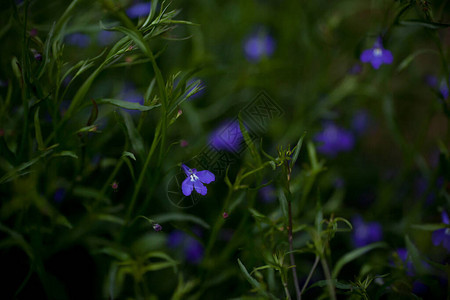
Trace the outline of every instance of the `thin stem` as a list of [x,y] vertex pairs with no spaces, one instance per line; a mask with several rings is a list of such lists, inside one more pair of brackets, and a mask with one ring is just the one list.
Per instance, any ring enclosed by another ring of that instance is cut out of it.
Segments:
[[281,279],[284,289],[287,299],[291,300],[291,296],[289,292],[287,283],[283,275],[281,275]]
[[292,214],[291,201],[288,201],[288,205],[289,223],[288,232],[289,238],[290,262],[292,266],[292,271],[296,293],[297,299],[300,300],[301,298],[301,294],[297,276],[295,260],[293,250],[293,245],[292,224]]
[[326,258],[321,258],[321,262],[324,273],[327,280],[327,284],[329,289],[330,297],[330,299],[336,300],[336,297],[334,284],[332,280],[331,274],[327,263],[325,259]]
[[318,264],[320,259],[319,255],[316,255],[316,258],[313,265],[311,270],[302,288],[301,293],[302,295],[305,290],[315,270]]

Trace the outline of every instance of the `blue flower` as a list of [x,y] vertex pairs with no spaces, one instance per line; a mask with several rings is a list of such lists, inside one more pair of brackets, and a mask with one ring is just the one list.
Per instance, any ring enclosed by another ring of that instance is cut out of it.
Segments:
[[151,2],[146,2],[148,3],[137,3],[133,5],[126,10],[126,15],[127,13],[128,17],[132,19],[141,17],[146,16],[150,13],[151,7]]
[[243,136],[241,132],[239,122],[236,120],[232,121],[227,121],[223,123],[211,134],[210,138],[210,142],[213,147],[217,150],[223,150],[231,152],[236,152],[238,151],[243,140]]
[[74,34],[67,35],[65,38],[65,40],[67,44],[77,46],[81,48],[85,48],[89,46],[90,42],[91,41],[89,36],[85,34],[79,33],[72,33]]
[[169,248],[177,249],[182,252],[183,255],[187,261],[193,264],[198,264],[202,260],[204,253],[204,248],[202,244],[198,240],[191,236],[180,230],[173,230],[168,237],[167,244]]
[[353,234],[353,242],[356,247],[362,247],[372,243],[380,241],[382,238],[382,229],[381,225],[377,222],[371,222],[365,223],[361,216],[355,216],[352,220],[352,224],[354,229]]
[[[432,241],[434,246],[437,246],[441,244],[449,253],[450,251],[450,228],[442,228],[437,230],[432,233]],[[443,210],[441,217],[442,215],[442,222],[445,224],[449,225],[450,223],[449,217],[447,213]]]
[[404,265],[406,272],[407,275],[410,276],[414,276],[415,272],[414,271],[414,267],[411,258],[408,253],[407,249],[403,248],[399,248],[396,252],[398,256]]
[[263,203],[271,203],[275,201],[277,196],[276,195],[276,191],[273,185],[268,185],[264,187],[263,187],[259,190],[259,194]]
[[101,46],[107,46],[114,42],[118,37],[117,33],[112,31],[104,30],[103,30],[99,32],[97,38],[98,44]]
[[53,198],[54,198],[54,202],[59,203],[61,203],[64,199],[66,196],[66,189],[64,188],[58,188],[55,192]]
[[189,196],[192,192],[195,187],[196,192],[202,195],[207,195],[207,188],[202,184],[208,184],[216,179],[215,178],[214,174],[207,170],[199,171],[195,169],[191,169],[183,164],[181,165],[187,177],[182,183],[182,191],[185,196]]
[[264,30],[260,30],[247,38],[244,45],[244,51],[246,56],[248,60],[252,62],[256,62],[260,61],[264,57],[268,57],[272,56],[275,50],[275,46],[276,44],[274,38],[266,33]]
[[352,120],[352,128],[356,133],[360,135],[364,133],[369,127],[370,123],[370,117],[367,111],[365,110],[359,110],[353,115]]
[[332,123],[327,123],[324,127],[323,131],[319,133],[314,136],[314,140],[320,143],[320,144],[317,150],[321,153],[328,156],[333,157],[340,152],[350,151],[354,145],[354,138],[351,132],[339,127]]
[[374,44],[372,48],[364,50],[361,55],[360,59],[363,63],[367,63],[369,62],[372,64],[373,68],[377,69],[383,64],[391,64],[393,61],[393,57],[392,52],[388,50],[383,48],[381,37],[379,37]]

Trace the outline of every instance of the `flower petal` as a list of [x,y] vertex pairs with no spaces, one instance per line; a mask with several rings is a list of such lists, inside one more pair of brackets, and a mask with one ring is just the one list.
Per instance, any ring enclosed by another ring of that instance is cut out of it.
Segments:
[[373,56],[373,49],[367,49],[363,51],[360,57],[360,59],[362,62],[366,63],[372,60]]
[[187,196],[191,195],[192,192],[194,187],[194,183],[191,181],[189,177],[187,177],[182,183],[182,191],[185,196]]
[[437,245],[441,244],[445,237],[445,228],[444,228],[436,230],[432,234],[432,241],[434,246],[439,246]]
[[382,55],[383,63],[387,64],[391,64],[393,61],[393,56],[390,50],[383,49],[382,51]]
[[213,173],[207,170],[203,170],[196,173],[196,174],[201,182],[206,183],[204,184],[209,184],[210,182],[215,181],[215,177]]
[[207,189],[200,180],[197,180],[193,182],[193,186],[194,186],[196,191],[200,194],[202,195],[206,195],[207,193]]

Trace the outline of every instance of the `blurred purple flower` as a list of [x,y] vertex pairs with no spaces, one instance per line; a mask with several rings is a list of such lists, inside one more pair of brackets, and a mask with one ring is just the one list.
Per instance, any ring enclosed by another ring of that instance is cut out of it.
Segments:
[[236,120],[232,121],[227,121],[223,123],[211,134],[210,138],[210,142],[216,150],[223,150],[231,152],[236,152],[238,151],[243,140],[243,136],[241,132],[239,122]]
[[408,249],[403,248],[399,248],[396,252],[401,261],[403,262],[406,270],[406,274],[409,276],[414,276],[414,267],[411,259],[407,250]]
[[438,78],[436,76],[432,75],[427,75],[426,74],[425,79],[426,84],[433,88],[437,88],[438,84]]
[[354,229],[353,234],[353,242],[356,247],[362,247],[372,243],[380,241],[382,238],[382,229],[381,225],[377,222],[369,222],[365,223],[360,215],[356,215],[358,216],[353,217],[352,221],[353,229]]
[[173,230],[168,237],[167,244],[169,248],[178,249],[183,253],[183,255],[188,262],[194,264],[198,264],[202,260],[204,253],[204,248],[202,244],[198,240],[191,236],[180,230]]
[[[443,247],[446,248],[447,252],[450,252],[450,228],[442,228],[437,230],[432,233],[432,241],[434,246],[438,246],[438,245],[442,244]],[[441,215],[443,223],[449,225],[450,223],[449,216],[444,210]]]
[[134,4],[126,10],[126,15],[127,13],[128,17],[132,19],[141,17],[146,16],[150,13],[151,7],[151,2],[142,2]]
[[439,86],[439,91],[444,100],[448,98],[449,94],[449,88],[448,83],[444,80],[446,79],[442,79]]
[[413,282],[412,291],[413,293],[417,295],[426,295],[428,291],[428,286],[421,282],[422,281],[416,280]]
[[67,44],[77,46],[81,48],[85,48],[88,47],[91,41],[89,36],[85,34],[79,33],[72,33],[74,34],[70,34],[65,37],[65,40]]
[[314,140],[320,143],[319,147],[316,149],[323,154],[332,157],[336,155],[340,152],[344,152],[349,151],[353,148],[354,144],[354,138],[351,132],[339,127],[333,123],[329,122],[324,125],[323,131],[319,133],[314,136]]
[[158,232],[162,230],[162,226],[160,224],[156,223],[154,224],[152,225],[154,226],[152,226],[155,231]]
[[393,57],[392,52],[383,48],[382,41],[381,37],[378,37],[378,38],[375,42],[372,48],[364,50],[361,54],[360,59],[363,63],[371,63],[374,69],[378,69],[382,64],[391,64],[393,61]]
[[276,43],[273,37],[269,35],[262,28],[255,33],[249,36],[246,40],[244,46],[244,51],[247,59],[251,62],[256,62],[260,61],[264,57],[268,57],[272,56],[275,50]]
[[[126,82],[121,92],[120,98],[121,98],[125,101],[136,103],[143,105],[144,103],[144,98],[142,94],[138,91],[137,90],[132,82]],[[135,115],[140,113],[140,111],[138,110],[122,109],[126,111],[132,115]]]
[[259,192],[260,198],[263,203],[271,203],[275,201],[276,199],[276,191],[273,185],[267,185],[259,190]]
[[99,32],[97,38],[98,44],[101,46],[107,46],[114,42],[117,38],[117,34],[115,32],[106,30],[103,30]]
[[349,74],[354,75],[360,74],[362,71],[362,65],[358,63],[355,63],[348,71]]
[[181,166],[185,173],[187,177],[182,183],[182,191],[185,196],[189,196],[192,192],[195,187],[196,192],[202,195],[207,195],[207,188],[202,184],[209,184],[215,180],[214,174],[207,170],[199,171],[195,169],[191,169],[183,164]]
[[55,192],[53,198],[55,203],[61,203],[64,199],[66,195],[66,189],[64,188],[58,188]]
[[359,110],[353,115],[352,120],[352,128],[356,133],[360,135],[364,133],[368,128],[370,124],[370,117],[367,111],[365,110]]

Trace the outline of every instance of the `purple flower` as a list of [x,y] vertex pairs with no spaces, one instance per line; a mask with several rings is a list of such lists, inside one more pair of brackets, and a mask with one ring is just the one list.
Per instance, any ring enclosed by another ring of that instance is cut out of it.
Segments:
[[267,34],[264,30],[260,29],[260,30],[246,39],[244,46],[245,55],[250,62],[256,62],[260,61],[264,57],[268,57],[272,56],[275,50],[276,43],[273,37]]
[[354,144],[354,138],[351,132],[339,127],[332,123],[326,123],[324,127],[323,131],[319,133],[314,136],[314,140],[321,143],[317,149],[321,153],[328,156],[333,157],[340,152],[344,152],[349,151],[353,148]]
[[117,34],[115,32],[106,30],[103,30],[99,32],[97,37],[98,43],[101,46],[107,46],[114,42],[117,38]]
[[259,190],[259,194],[262,202],[265,203],[271,203],[275,201],[276,199],[276,191],[273,185],[267,185]]
[[354,75],[360,74],[362,71],[362,65],[358,63],[355,63],[348,71],[349,74]]
[[381,225],[377,222],[369,222],[365,223],[362,218],[359,214],[352,219],[353,229],[354,227],[353,236],[353,242],[356,247],[362,247],[372,243],[380,241],[382,238],[382,229]]
[[128,17],[132,19],[141,17],[146,16],[150,13],[151,7],[151,2],[144,2],[142,3],[137,3],[133,5],[126,10],[126,15],[127,13]]
[[[125,101],[136,103],[143,105],[144,103],[144,98],[142,94],[138,91],[136,89],[133,83],[129,82],[126,82],[122,90],[121,95],[120,97]],[[126,111],[131,114],[138,114],[141,112],[138,110],[124,109],[122,110]]]
[[374,44],[372,48],[364,50],[361,55],[360,59],[363,63],[367,63],[369,62],[372,64],[373,68],[377,69],[383,64],[391,64],[393,61],[393,57],[392,52],[383,48],[382,41],[381,37],[379,37]]
[[[437,230],[432,233],[432,241],[434,246],[438,246],[438,245],[442,244],[443,247],[446,248],[447,252],[450,252],[450,228],[442,228]],[[450,223],[448,214],[444,211],[443,211],[441,217],[442,215],[442,222],[445,224],[449,225]]]
[[161,231],[162,230],[162,226],[160,224],[156,223],[154,224],[153,225],[153,229],[157,232]]
[[444,100],[448,98],[449,94],[449,88],[448,84],[445,79],[442,79],[439,86],[439,91]]
[[167,242],[168,247],[180,250],[187,261],[193,264],[198,264],[202,260],[204,253],[204,248],[202,244],[198,240],[191,236],[180,230],[174,230],[169,236]]
[[236,120],[232,121],[227,121],[223,123],[211,134],[210,138],[210,142],[213,147],[217,150],[223,150],[231,152],[236,152],[238,151],[243,140],[243,136],[241,132],[239,122]]
[[85,48],[89,46],[90,42],[90,38],[88,35],[80,33],[72,33],[74,34],[67,35],[65,38],[65,40],[67,44],[77,46],[81,48]]
[[360,135],[364,133],[368,128],[370,124],[370,118],[368,112],[365,110],[359,110],[353,115],[352,120],[352,128],[356,133]]
[[181,165],[187,177],[182,183],[182,191],[185,196],[189,196],[192,192],[195,187],[196,192],[202,195],[207,195],[207,188],[202,184],[208,184],[216,179],[215,178],[214,174],[207,170],[199,171],[195,169],[191,169],[183,164]]
[[409,276],[414,276],[414,267],[411,259],[407,250],[408,249],[403,248],[399,248],[396,252],[401,261],[404,263],[406,270],[406,274]]
[[55,191],[54,196],[54,202],[59,203],[61,203],[64,199],[66,196],[66,189],[64,188],[59,188]]

